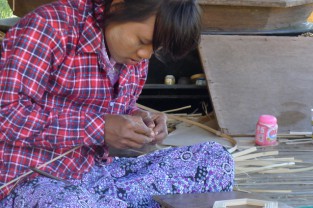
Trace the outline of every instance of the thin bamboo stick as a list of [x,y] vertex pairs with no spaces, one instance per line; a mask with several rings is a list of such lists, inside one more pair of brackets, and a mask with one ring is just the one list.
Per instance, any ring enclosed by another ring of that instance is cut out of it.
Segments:
[[[80,146],[75,147],[72,149],[62,154],[47,162],[43,164],[38,166],[38,167],[35,168],[40,169],[45,166],[52,163],[53,162],[67,155],[68,154],[73,152],[79,148],[80,148],[84,145],[80,145]],[[20,176],[1,186],[0,189],[0,190],[10,185],[11,184],[16,182],[33,173],[33,171],[31,170]]]
[[285,158],[266,158],[258,159],[258,161],[263,161],[261,160],[266,161],[277,162],[275,161],[279,162],[283,161],[288,162],[286,161],[291,162],[303,162],[303,160],[299,160],[294,158],[295,157],[289,157]]
[[304,139],[282,139],[279,141],[280,143],[285,142],[297,142],[308,141],[312,141],[312,139],[306,138]]
[[[295,139],[300,138],[310,138],[313,136],[310,134],[297,135],[283,134],[277,134],[277,138],[291,138]],[[255,135],[253,134],[233,134],[229,136],[236,137],[255,137]]]
[[247,155],[239,157],[233,159],[236,161],[241,161],[254,158],[268,156],[278,155],[279,152],[277,151],[270,151],[268,152],[263,152]]
[[169,110],[163,111],[163,113],[167,113],[174,112],[182,110],[191,108],[191,105],[190,105],[188,106],[187,106],[179,108]]
[[304,144],[312,144],[313,142],[313,140],[309,141],[304,141],[300,142],[294,141],[296,142],[288,142],[285,144],[290,145]]
[[294,161],[296,159],[293,157],[283,157],[279,158],[281,157],[276,158],[272,157],[267,157],[269,158],[262,158],[263,160],[276,161],[286,161],[286,160],[290,161]]
[[293,162],[287,162],[289,163],[276,164],[262,167],[252,168],[244,168],[236,167],[236,174],[245,174],[249,173],[260,172],[262,171],[271,169],[279,167],[283,167],[295,165],[295,163]]
[[248,154],[252,153],[253,152],[257,151],[257,148],[255,147],[253,147],[248,149],[235,153],[232,154],[232,155],[234,158]]
[[257,186],[274,185],[313,185],[313,182],[304,181],[288,182],[280,182],[273,181],[269,182],[265,182],[249,183],[236,183],[236,186]]
[[279,168],[281,169],[271,170],[263,171],[260,173],[295,173],[309,171],[313,170],[313,167],[308,167],[304,168],[300,168],[290,169]]
[[[180,113],[173,113],[175,114],[171,114],[173,115],[185,117],[189,117],[187,118],[192,117],[200,117],[204,115],[200,114],[194,114]],[[164,111],[163,112],[164,114]]]
[[[227,150],[231,153],[234,152],[237,148],[237,141],[230,136],[207,126],[203,124],[190,120],[169,114],[167,114],[168,118],[170,118],[194,125],[204,129],[212,133],[225,139],[232,144],[232,147],[229,149]],[[137,102],[137,106],[142,109],[153,112],[160,112],[156,110],[139,104]]]
[[282,162],[296,162],[294,161],[273,161],[257,160],[247,160],[245,161],[237,161],[236,164],[236,168],[242,168],[250,166],[255,166],[253,167],[262,166],[266,166],[276,164],[278,164]]
[[249,192],[252,193],[250,192],[259,193],[292,193],[292,190],[268,190],[252,189],[246,189],[245,191]]

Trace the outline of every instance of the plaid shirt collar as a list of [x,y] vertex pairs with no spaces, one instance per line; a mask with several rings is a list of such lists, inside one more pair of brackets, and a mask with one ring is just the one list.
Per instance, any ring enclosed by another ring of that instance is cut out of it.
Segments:
[[101,44],[102,40],[103,37],[101,28],[99,26],[95,26],[97,23],[92,15],[93,14],[88,14],[88,15],[85,22],[83,26],[83,29],[78,42],[77,47],[77,53],[100,53],[101,48]]
[[[102,42],[103,34],[102,30],[101,25],[103,25],[104,17],[105,4],[105,0],[83,0],[75,1],[67,0],[69,4],[70,4],[77,8],[83,15],[81,21],[83,29],[77,44],[77,53],[101,53],[101,46],[98,42]],[[89,11],[94,11],[92,12]]]

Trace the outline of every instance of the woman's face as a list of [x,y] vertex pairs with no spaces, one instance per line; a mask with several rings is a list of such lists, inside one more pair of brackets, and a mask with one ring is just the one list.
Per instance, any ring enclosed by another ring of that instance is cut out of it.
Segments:
[[152,16],[146,20],[142,22],[113,23],[109,24],[104,30],[106,42],[110,55],[115,61],[119,63],[133,65],[139,62],[143,59],[149,59],[153,52],[152,41],[155,22],[156,16]]

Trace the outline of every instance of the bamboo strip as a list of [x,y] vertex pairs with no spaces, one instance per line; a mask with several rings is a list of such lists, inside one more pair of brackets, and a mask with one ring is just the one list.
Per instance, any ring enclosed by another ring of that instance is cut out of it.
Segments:
[[236,137],[255,137],[255,135],[253,134],[233,134],[229,136]]
[[274,170],[263,171],[260,173],[295,173],[307,171],[313,170],[313,167],[307,167],[305,168],[289,169],[284,169],[282,168]]
[[269,182],[264,182],[248,183],[236,183],[236,186],[256,186],[273,185],[313,185],[313,182],[304,181],[288,182],[280,182],[273,181]]
[[299,152],[313,152],[313,149],[309,149],[303,150],[294,149],[292,150],[279,150],[282,152],[286,153],[290,152],[294,153]]
[[297,160],[293,157],[289,157],[285,158],[265,158],[262,160],[269,161],[289,161],[300,162],[304,162],[301,160]]
[[235,153],[232,154],[232,155],[234,158],[248,154],[253,152],[257,151],[257,148],[255,147],[253,147],[248,149]]
[[290,135],[311,135],[312,137],[312,132],[298,132],[290,131]]
[[250,177],[240,178],[236,176],[235,179],[237,181],[247,181],[251,179]]
[[307,141],[297,142],[288,142],[285,144],[290,145],[304,144],[312,144],[313,143],[312,139],[311,141]]
[[[233,153],[237,148],[237,141],[230,136],[207,126],[203,124],[190,120],[169,114],[166,115],[170,118],[194,125],[204,129],[212,133],[225,139],[232,144],[232,147],[229,149],[227,150],[231,153]],[[153,109],[139,104],[137,102],[137,106],[142,109],[153,112],[160,112],[158,111]]]
[[266,170],[275,168],[279,167],[283,167],[295,165],[295,163],[293,162],[287,162],[289,163],[276,164],[262,167],[252,168],[243,168],[237,167],[236,170],[236,174],[245,174],[249,173],[260,172]]
[[254,158],[268,156],[278,155],[279,152],[277,151],[270,151],[268,152],[263,152],[247,155],[239,157],[233,159],[236,161],[241,161]]
[[[237,161],[236,164],[236,168],[242,168],[248,166],[266,166],[275,164],[283,162],[291,162],[289,161],[272,161],[256,160],[248,160],[246,161]],[[296,161],[291,161],[294,162]]]
[[[79,148],[80,148],[84,145],[80,145],[80,146],[75,147],[72,149],[62,154],[47,162],[43,164],[38,166],[38,167],[35,168],[40,169],[49,164],[50,164],[55,161],[67,155],[68,154],[73,152]],[[33,171],[31,170],[20,176],[1,186],[0,189],[0,190],[6,187],[11,184],[15,183],[16,182],[33,173]]]
[[279,140],[280,143],[285,142],[295,142],[308,141],[312,141],[312,139],[304,138],[306,139],[283,139]]
[[292,190],[267,190],[251,189],[245,189],[247,190],[243,190],[251,193],[253,192],[256,193],[292,193]]
[[277,138],[280,138],[278,139],[283,138],[295,139],[302,138],[309,138],[313,136],[311,135],[277,135]]
[[[286,176],[282,177],[279,175],[273,175],[269,178],[267,177],[268,180],[283,181],[294,181],[294,180],[298,181],[299,178],[295,178],[294,176]],[[252,175],[254,176],[242,177],[241,175],[241,178],[239,177],[234,178],[237,180],[256,181],[261,180],[263,181],[264,179],[262,176],[261,179],[259,175]],[[309,176],[301,174],[301,180],[313,181],[313,176],[312,174]]]
[[[310,134],[297,135],[283,134],[277,134],[277,138],[295,138],[293,139],[302,138],[310,138],[313,136]],[[255,137],[255,135],[253,134],[233,134],[229,136],[236,137]]]
[[68,185],[72,185],[70,182],[61,178],[56,177],[48,173],[36,168],[30,167],[30,168],[32,171],[42,175],[49,178],[56,180],[61,181],[66,184]]
[[[171,114],[173,115],[185,117],[189,117],[187,118],[192,117],[202,117],[200,116],[205,117],[201,114],[194,114],[180,113],[173,113],[175,114]],[[163,112],[164,114],[164,111]]]
[[[303,163],[303,160],[297,160],[293,158],[273,158],[273,160],[264,158],[266,159],[255,159],[239,161],[236,161],[236,165],[238,166],[251,165],[257,166],[261,166],[265,164],[275,164],[283,162],[288,162]],[[307,164],[311,164],[313,163],[309,163]]]
[[167,113],[174,112],[182,110],[191,108],[191,105],[190,105],[188,106],[187,106],[179,108],[169,110],[163,111],[163,113]]

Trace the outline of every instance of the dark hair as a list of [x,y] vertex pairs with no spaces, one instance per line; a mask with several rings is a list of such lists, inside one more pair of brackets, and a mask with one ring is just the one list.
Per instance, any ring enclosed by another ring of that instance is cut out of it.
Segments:
[[[125,0],[120,3],[114,4],[111,12],[106,13],[105,23],[106,25],[112,22],[122,22],[135,21],[139,22],[144,20],[153,15],[156,15],[156,20],[153,38],[153,47],[156,56],[160,59],[163,57],[169,57],[173,59],[177,59],[183,57],[189,52],[197,47],[199,43],[201,30],[201,14],[199,5],[196,2],[196,0]],[[107,0],[106,3],[111,4],[112,0]]]

